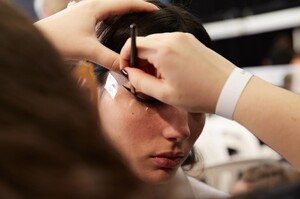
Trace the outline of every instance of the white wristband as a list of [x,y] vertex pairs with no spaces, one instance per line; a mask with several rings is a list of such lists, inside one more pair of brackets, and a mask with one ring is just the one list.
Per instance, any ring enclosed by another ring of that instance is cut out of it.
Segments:
[[246,71],[239,68],[235,68],[230,75],[225,84],[218,99],[218,100],[215,113],[218,115],[222,116],[229,119],[233,119],[233,114],[238,101],[242,93],[248,82],[251,78],[253,75],[250,73]]

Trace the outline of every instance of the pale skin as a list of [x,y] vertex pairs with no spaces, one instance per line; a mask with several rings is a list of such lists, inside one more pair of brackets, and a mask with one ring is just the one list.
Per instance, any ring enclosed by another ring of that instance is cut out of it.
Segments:
[[[183,108],[191,112],[201,112],[214,113],[218,98],[223,86],[231,72],[236,66],[224,58],[200,43],[191,35],[185,33],[166,33],[137,38],[138,55],[140,59],[143,59],[154,65],[160,74],[160,78],[149,75],[140,70],[128,67],[128,60],[130,49],[130,42],[126,43],[121,52],[121,68],[125,68],[129,74],[129,78],[133,86],[138,90],[154,97],[166,103]],[[238,122],[247,128],[254,134],[278,152],[289,161],[298,169],[300,169],[300,159],[298,155],[300,149],[299,145],[300,141],[300,99],[299,95],[272,85],[257,77],[253,77],[243,92],[237,104],[233,117]]]

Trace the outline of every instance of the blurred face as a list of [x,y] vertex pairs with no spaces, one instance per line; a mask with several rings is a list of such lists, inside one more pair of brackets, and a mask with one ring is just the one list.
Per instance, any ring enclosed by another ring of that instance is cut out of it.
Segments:
[[164,182],[169,180],[174,176],[176,172],[188,155],[194,143],[200,134],[203,128],[205,122],[205,118],[204,114],[191,114],[185,111],[160,102],[150,103],[145,103],[136,99],[134,96],[121,85],[119,85],[114,99],[105,89],[101,89],[98,103],[102,130],[105,135],[108,139],[123,156],[125,161],[136,175],[145,182],[158,183]]

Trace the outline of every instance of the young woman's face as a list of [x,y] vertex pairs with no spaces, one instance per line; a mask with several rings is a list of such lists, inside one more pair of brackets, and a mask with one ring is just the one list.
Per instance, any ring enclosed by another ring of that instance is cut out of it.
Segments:
[[108,139],[123,156],[125,161],[139,178],[146,182],[158,183],[170,180],[176,172],[188,155],[194,143],[202,131],[205,121],[205,114],[192,114],[185,111],[160,102],[154,103],[144,103],[139,101],[120,84],[114,100],[106,90],[102,91],[98,101],[101,124],[103,132]]

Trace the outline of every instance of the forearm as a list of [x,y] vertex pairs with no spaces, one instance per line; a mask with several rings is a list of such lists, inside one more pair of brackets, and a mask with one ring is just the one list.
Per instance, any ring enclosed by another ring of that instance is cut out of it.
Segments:
[[300,159],[298,155],[300,147],[300,96],[296,94],[272,85],[256,77],[253,77],[244,91],[237,105],[234,115],[235,120],[247,128],[260,139],[270,146],[293,164],[296,168],[300,169]]
[[51,43],[63,56],[65,56],[63,47],[62,43],[60,43],[56,40],[55,36],[57,35],[63,30],[61,26],[60,30],[59,28],[51,28],[56,26],[55,21],[56,20],[52,20],[53,16],[46,18],[36,22],[34,25]]

